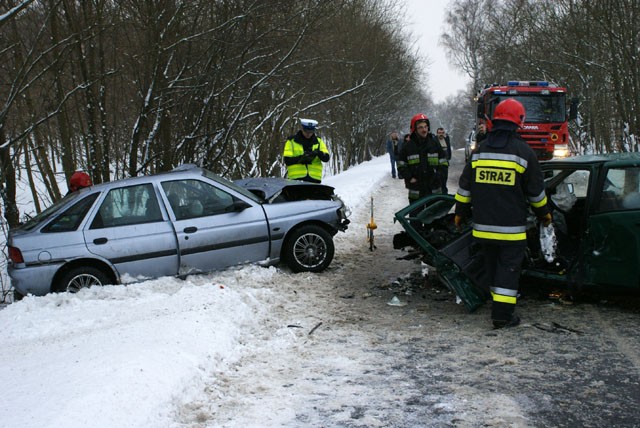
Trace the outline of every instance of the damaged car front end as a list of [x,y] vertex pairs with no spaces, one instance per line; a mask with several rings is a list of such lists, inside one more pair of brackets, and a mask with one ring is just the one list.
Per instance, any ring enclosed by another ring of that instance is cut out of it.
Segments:
[[[594,292],[619,294],[640,291],[640,154],[635,153],[579,156],[560,160],[554,160],[542,163],[547,198],[553,219],[552,228],[541,228],[533,214],[529,216],[527,228],[527,250],[521,277],[533,279],[565,288],[572,295]],[[430,195],[396,213],[395,218],[405,229],[404,235],[397,235],[393,245],[398,249],[411,244],[418,249],[425,263],[436,268],[438,278],[460,297],[469,313],[485,302],[489,295],[483,276],[482,258],[472,239],[470,223],[459,233],[453,224],[455,200],[452,195]]]

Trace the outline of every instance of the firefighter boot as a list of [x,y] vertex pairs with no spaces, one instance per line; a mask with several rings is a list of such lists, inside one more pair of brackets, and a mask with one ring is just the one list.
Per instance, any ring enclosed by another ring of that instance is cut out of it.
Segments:
[[492,320],[493,322],[494,329],[497,329],[509,327],[514,327],[520,324],[520,317],[516,314],[514,312],[509,320],[495,319]]

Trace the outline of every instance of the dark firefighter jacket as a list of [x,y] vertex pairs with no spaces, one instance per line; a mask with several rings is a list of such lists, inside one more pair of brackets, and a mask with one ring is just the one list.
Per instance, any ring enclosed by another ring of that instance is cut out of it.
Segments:
[[496,121],[494,128],[475,150],[469,163],[465,167],[459,181],[459,187],[456,197],[456,214],[468,218],[472,213],[473,225],[473,236],[479,240],[501,245],[525,245],[527,216],[529,204],[537,217],[543,217],[548,211],[542,172],[535,154],[531,148],[515,131],[517,125],[504,121]]
[[321,182],[323,168],[322,163],[329,161],[329,153],[323,141],[314,134],[307,140],[300,130],[298,133],[289,137],[285,145],[283,156],[288,172],[288,178],[319,183]]
[[[424,141],[419,141],[418,135],[414,132],[406,143],[402,144],[397,161],[397,165],[400,175],[405,181],[405,185],[409,190],[409,199],[416,199],[440,190],[441,182],[439,176],[438,170],[447,163],[446,153],[442,148],[434,135],[429,133]],[[413,183],[409,182],[412,178],[416,178],[417,182]]]

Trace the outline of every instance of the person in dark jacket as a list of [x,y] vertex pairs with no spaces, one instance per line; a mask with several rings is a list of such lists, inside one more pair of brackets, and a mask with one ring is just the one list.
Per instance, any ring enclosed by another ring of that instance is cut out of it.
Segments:
[[475,135],[475,143],[476,141],[475,147],[477,148],[481,141],[482,141],[486,138],[487,134],[487,128],[485,123],[482,119],[478,124],[478,128]]
[[442,194],[448,194],[448,190],[447,186],[449,161],[451,161],[452,153],[449,135],[445,135],[445,130],[441,127],[438,128],[436,133],[438,141],[440,145],[446,154],[446,161],[442,164],[440,169]]
[[409,140],[402,145],[397,161],[397,165],[401,176],[405,181],[405,186],[408,190],[409,204],[429,194],[441,192],[440,168],[446,161],[446,155],[430,130],[429,118],[423,114],[418,114],[411,119],[411,132]]
[[386,147],[387,153],[389,154],[391,165],[391,172],[392,178],[396,178],[396,158],[398,155],[399,143],[398,136],[396,132],[391,132],[390,138],[387,142]]
[[317,183],[321,183],[323,168],[322,162],[328,162],[330,157],[325,144],[322,139],[318,138],[315,134],[315,130],[318,122],[310,119],[299,119],[300,123],[300,129],[297,134],[289,137],[286,141],[283,156],[286,167],[287,165],[288,178],[298,180]]
[[516,131],[524,123],[525,113],[524,106],[514,99],[507,99],[496,107],[491,131],[475,150],[470,162],[466,164],[459,181],[459,188],[456,195],[455,224],[460,231],[466,218],[472,217],[472,236],[480,245],[486,268],[488,285],[493,300],[491,316],[494,328],[517,326],[521,320],[514,311],[518,292],[520,271],[526,248],[526,228],[529,205],[546,228],[552,221],[548,208],[542,172],[535,153]]

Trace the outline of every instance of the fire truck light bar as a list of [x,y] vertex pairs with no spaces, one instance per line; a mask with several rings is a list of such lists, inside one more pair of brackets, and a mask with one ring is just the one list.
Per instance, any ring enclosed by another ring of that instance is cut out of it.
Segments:
[[549,83],[545,81],[509,81],[507,85],[508,86],[531,86],[548,87]]

